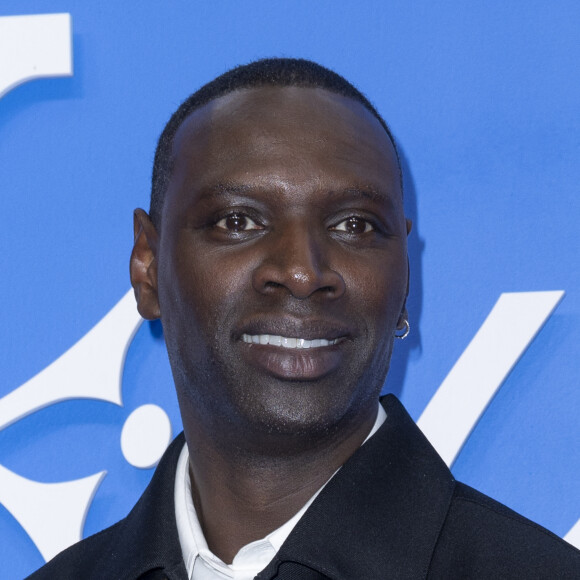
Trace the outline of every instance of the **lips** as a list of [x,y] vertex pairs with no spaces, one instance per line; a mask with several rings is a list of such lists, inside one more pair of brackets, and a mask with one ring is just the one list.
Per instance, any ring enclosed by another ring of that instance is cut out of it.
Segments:
[[243,326],[243,330],[237,334],[239,343],[243,344],[242,355],[249,363],[260,371],[279,379],[294,381],[308,381],[317,380],[339,369],[345,359],[345,352],[354,333],[342,324],[328,320],[307,320],[286,316],[274,319],[254,319]]

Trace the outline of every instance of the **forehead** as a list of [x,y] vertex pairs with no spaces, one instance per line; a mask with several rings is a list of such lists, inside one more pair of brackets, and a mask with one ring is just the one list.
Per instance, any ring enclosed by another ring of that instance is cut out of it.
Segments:
[[210,188],[220,183],[258,181],[267,187],[274,182],[281,187],[300,186],[317,183],[321,187],[332,187],[332,181],[345,182],[336,186],[358,186],[384,190],[394,198],[401,198],[398,164],[393,146],[386,132],[377,119],[361,103],[322,89],[291,87],[267,87],[239,90],[214,100],[192,113],[183,123],[176,134],[173,146],[173,172],[168,193],[172,190],[193,192],[198,189]]

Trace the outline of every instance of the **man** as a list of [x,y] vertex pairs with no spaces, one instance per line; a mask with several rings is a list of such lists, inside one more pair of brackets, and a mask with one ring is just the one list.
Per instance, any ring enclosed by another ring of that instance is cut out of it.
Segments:
[[387,372],[395,338],[409,330],[405,302],[408,290],[407,236],[411,227],[403,212],[401,173],[395,145],[387,126],[367,100],[342,78],[312,62],[272,58],[232,70],[199,90],[174,114],[160,138],[155,163],[150,213],[135,211],[135,243],[131,259],[131,278],[142,317],[162,321],[185,431],[167,451],[143,497],[125,520],[57,556],[34,578],[307,579],[448,578],[580,578],[580,553],[556,536],[455,480],[392,395],[377,403]]

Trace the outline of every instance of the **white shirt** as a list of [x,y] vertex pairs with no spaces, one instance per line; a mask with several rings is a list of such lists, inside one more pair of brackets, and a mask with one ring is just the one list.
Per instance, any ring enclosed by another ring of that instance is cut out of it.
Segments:
[[[187,444],[185,444],[178,460],[175,483],[175,506],[178,535],[189,580],[251,580],[271,561],[302,516],[333,475],[290,520],[263,538],[250,543],[242,547],[229,565],[212,553],[209,549],[196,513],[191,492],[191,483],[189,475],[189,455]],[[363,444],[378,430],[388,416],[380,404],[374,425]]]

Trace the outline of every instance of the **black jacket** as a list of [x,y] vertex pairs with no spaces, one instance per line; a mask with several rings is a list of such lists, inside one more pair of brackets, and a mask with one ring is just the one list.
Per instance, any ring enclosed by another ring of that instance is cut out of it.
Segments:
[[[471,488],[454,480],[450,472],[393,395],[382,398],[388,417],[378,432],[350,458],[314,501],[281,548],[274,560],[256,577],[260,580],[275,580],[482,579],[580,579],[580,552],[550,532]],[[183,580],[187,578],[176,529],[173,494],[176,465],[185,438],[181,434],[167,450],[143,496],[124,520],[64,551],[29,578],[34,580],[51,579],[113,580],[158,579]]]

